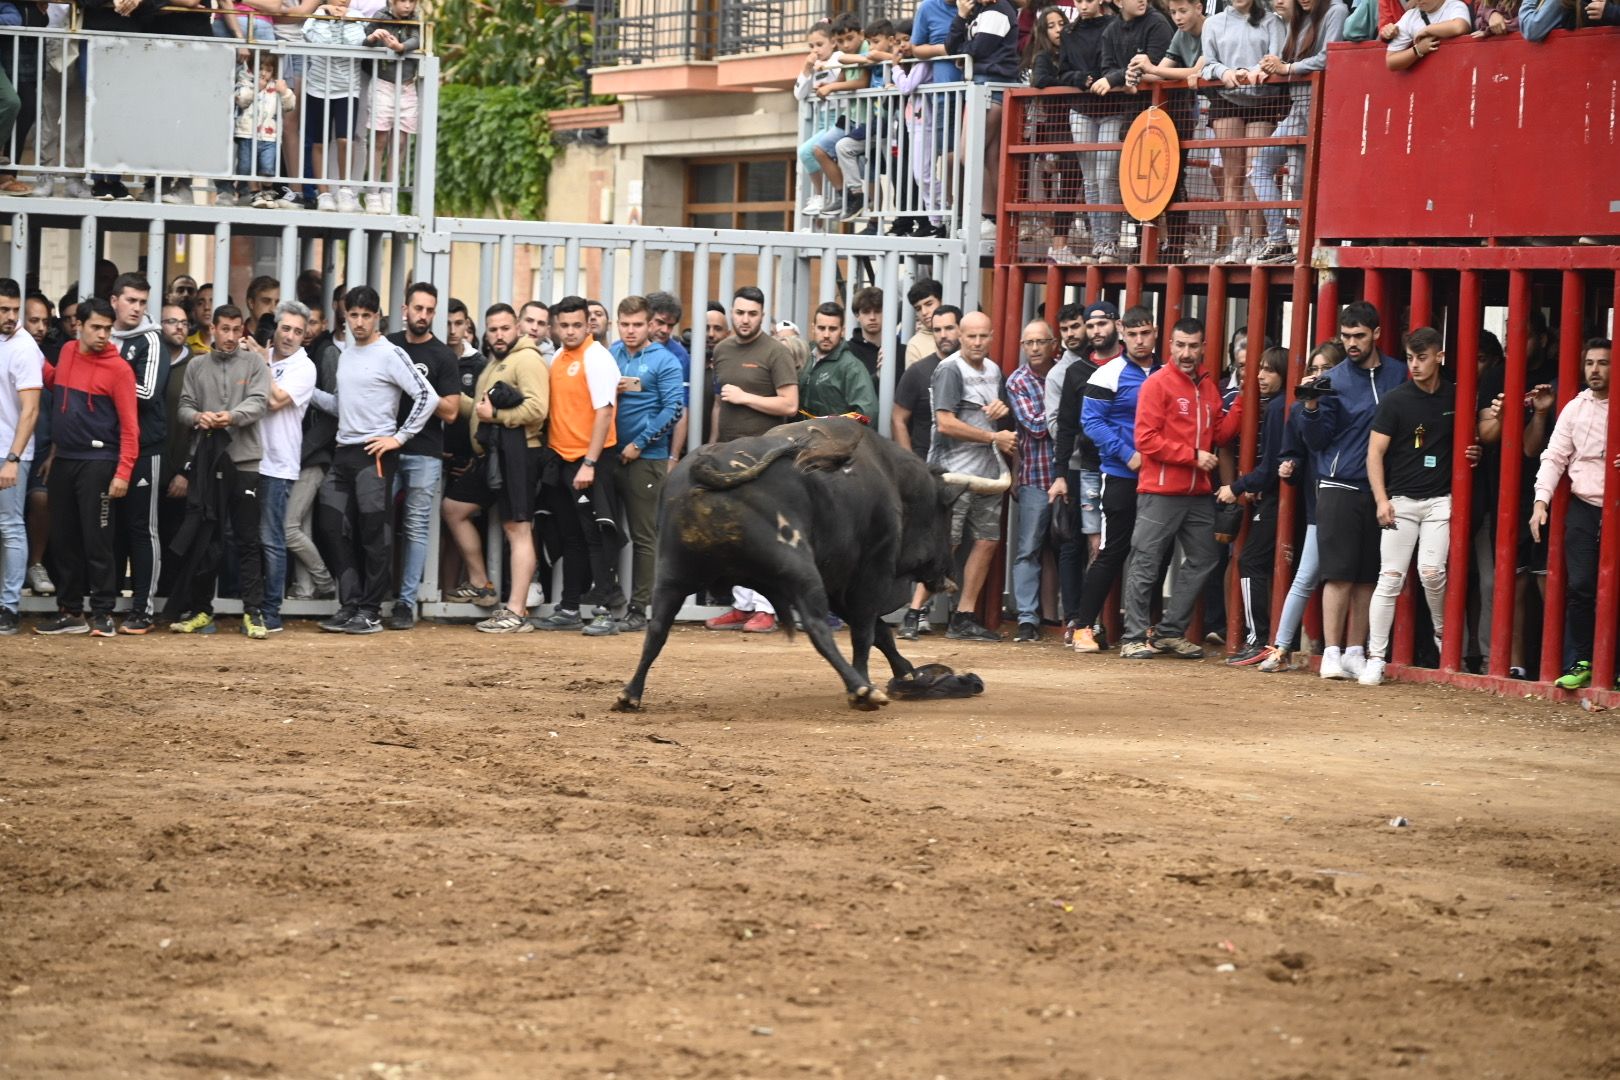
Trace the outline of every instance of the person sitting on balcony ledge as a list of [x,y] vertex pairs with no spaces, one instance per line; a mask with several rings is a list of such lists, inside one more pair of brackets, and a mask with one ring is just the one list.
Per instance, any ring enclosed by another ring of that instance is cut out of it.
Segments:
[[[1008,0],[957,0],[957,11],[945,43],[948,55],[963,52],[972,58],[972,80],[977,84],[1021,81],[1016,32],[1017,14]],[[999,150],[1003,95],[997,90],[991,94],[991,103],[984,117],[985,159],[981,164],[983,170],[982,207],[985,216],[979,234],[981,242],[994,239],[1000,159]],[[962,130],[968,130],[965,116]]]
[[[1389,71],[1399,71],[1409,69],[1438,48],[1442,40],[1469,34],[1473,28],[1471,11],[1463,0],[1417,0],[1396,25],[1396,32],[1388,47],[1386,60]],[[1546,0],[1557,5],[1562,0]],[[1531,36],[1526,26],[1525,35]]]
[[[800,101],[808,102],[811,97],[824,100],[834,93],[851,92],[867,88],[869,73],[854,66],[845,67],[847,58],[858,54],[862,47],[861,26],[852,14],[844,13],[831,22],[816,23],[807,36],[811,54],[796,83],[795,94]],[[798,155],[814,190],[805,207],[805,216],[842,217],[844,176],[834,157],[838,141],[845,136],[846,119],[829,109],[819,111],[817,132],[799,148]],[[840,51],[832,52],[834,42]]]

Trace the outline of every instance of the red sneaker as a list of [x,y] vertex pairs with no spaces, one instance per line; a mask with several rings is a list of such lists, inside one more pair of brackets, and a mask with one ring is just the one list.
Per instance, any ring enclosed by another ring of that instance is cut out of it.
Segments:
[[713,630],[741,630],[753,619],[754,613],[733,608],[724,614],[704,621],[706,628]]
[[761,611],[753,613],[742,628],[745,633],[774,633],[777,628],[775,615]]

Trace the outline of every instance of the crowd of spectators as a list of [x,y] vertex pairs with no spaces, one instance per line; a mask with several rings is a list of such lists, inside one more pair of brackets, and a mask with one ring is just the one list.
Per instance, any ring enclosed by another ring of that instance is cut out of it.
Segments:
[[[211,194],[216,206],[301,207],[357,213],[391,213],[409,140],[418,131],[417,57],[423,40],[417,0],[164,0],[89,0],[79,5],[83,29],[129,36],[151,34],[238,40],[234,87],[221,87],[232,102],[232,176],[216,177]],[[0,149],[8,162],[32,164],[29,183],[12,174],[0,177],[0,195],[53,197],[58,195],[114,201],[136,198],[123,177],[85,171],[84,118],[88,73],[82,48],[61,36],[27,32],[32,28],[60,29],[69,25],[70,5],[0,1],[0,25],[18,28],[0,38]],[[157,181],[148,177],[141,195],[148,200],[187,205],[208,197],[186,176]],[[287,50],[288,43],[376,50],[380,59],[365,60],[336,52]]]

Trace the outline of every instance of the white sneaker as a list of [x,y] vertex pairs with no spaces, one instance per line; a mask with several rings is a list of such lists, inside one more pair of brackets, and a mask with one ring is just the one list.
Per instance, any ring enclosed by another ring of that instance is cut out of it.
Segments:
[[365,194],[363,199],[365,212],[369,214],[381,214],[385,212],[382,197],[379,193],[369,192]]
[[823,196],[817,193],[811,195],[804,204],[803,211],[804,216],[809,217],[813,217],[819,215],[825,207]]
[[981,241],[992,241],[996,239],[997,231],[994,219],[982,218],[980,226],[980,237]]
[[1369,658],[1365,662],[1360,673],[1357,677],[1358,684],[1365,686],[1378,686],[1382,684],[1385,661],[1375,658]]
[[544,603],[544,594],[539,582],[531,582],[526,597],[526,607],[531,610],[537,609]]
[[81,199],[91,198],[92,192],[91,185],[80,177],[72,177],[67,180],[65,187],[66,196],[70,198]]
[[28,567],[26,573],[26,585],[35,596],[50,596],[55,594],[56,588],[43,564],[35,563]]
[[1217,265],[1231,265],[1245,263],[1248,257],[1248,244],[1241,238],[1234,241],[1226,254],[1216,260]]
[[361,205],[354,191],[348,188],[340,188],[337,193],[336,200],[336,208],[338,212],[347,213],[361,213]]
[[215,205],[219,207],[235,207],[238,201],[236,193],[231,191],[221,190],[216,193],[215,198]]
[[1360,676],[1367,663],[1367,658],[1362,648],[1347,648],[1342,652],[1341,666],[1348,677],[1356,678]]
[[32,193],[33,197],[46,198],[54,197],[58,193],[61,183],[59,178],[51,176],[41,176],[35,180]]
[[1272,646],[1263,660],[1257,666],[1260,671],[1270,673],[1284,672],[1290,670],[1290,663],[1288,649]]
[[337,208],[336,200],[333,194],[329,192],[321,192],[317,194],[316,207],[317,211],[335,211]]
[[1342,665],[1340,652],[1337,648],[1325,650],[1318,673],[1322,679],[1344,679],[1349,677]]

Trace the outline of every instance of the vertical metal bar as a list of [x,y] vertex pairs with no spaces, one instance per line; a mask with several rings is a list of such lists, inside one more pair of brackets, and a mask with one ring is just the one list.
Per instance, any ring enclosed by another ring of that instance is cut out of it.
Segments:
[[10,277],[22,286],[27,280],[30,251],[30,232],[29,215],[23,211],[12,215],[11,224],[9,271]]
[[1143,283],[1143,271],[1141,265],[1134,263],[1126,268],[1125,307],[1135,306],[1141,302]]
[[542,245],[541,249],[540,270],[538,286],[540,299],[549,305],[557,299],[557,292],[555,288],[555,245]]
[[[1290,359],[1288,373],[1284,380],[1282,422],[1286,423],[1294,402],[1294,390],[1302,374],[1308,348],[1312,301],[1312,272],[1308,266],[1296,266],[1292,275],[1290,341]],[[1269,615],[1274,641],[1293,574],[1286,553],[1292,546],[1295,529],[1295,520],[1300,500],[1296,485],[1289,483],[1278,483],[1277,539],[1273,562],[1272,608]]]
[[162,218],[155,218],[148,223],[146,275],[153,284],[157,306],[161,309],[164,287],[167,280],[166,267],[167,244],[166,239],[166,221]]
[[644,287],[646,255],[646,246],[645,241],[640,239],[632,241],[630,248],[630,263],[627,286],[629,295],[644,296]]
[[417,138],[417,162],[412,193],[412,214],[423,221],[430,221],[435,217],[436,153],[437,112],[439,105],[439,58],[431,56],[422,56],[419,61],[419,75],[417,82],[419,129],[423,134]]
[[765,332],[769,333],[777,317],[773,314],[775,297],[777,292],[775,281],[775,248],[768,244],[761,249],[757,266],[757,285],[764,294]]
[[[1620,450],[1620,410],[1614,403],[1614,384],[1611,380],[1607,434],[1604,462],[1608,479],[1605,484],[1602,516],[1591,686],[1605,691],[1613,686],[1615,673],[1616,622],[1620,609],[1620,482],[1611,466]],[[1620,332],[1620,273],[1617,272],[1612,309],[1615,331]]]
[[[1563,668],[1566,565],[1563,558],[1566,517],[1571,494],[1568,484],[1559,484],[1555,489],[1545,529],[1548,552],[1546,574],[1543,581],[1543,616],[1539,679],[1549,681],[1558,677]],[[1558,414],[1582,386],[1581,367],[1586,298],[1582,273],[1567,269],[1562,276],[1557,403],[1549,422],[1549,431]],[[1535,468],[1536,460],[1526,461],[1526,467]]]
[[564,276],[562,288],[563,295],[580,295],[579,279],[581,262],[580,255],[580,241],[576,238],[571,238],[565,241],[564,253]]
[[1500,443],[1500,486],[1497,511],[1496,547],[1489,674],[1505,679],[1510,663],[1515,607],[1517,602],[1520,481],[1523,467],[1524,395],[1526,387],[1527,336],[1531,307],[1530,272],[1512,269],[1509,278],[1506,367]]
[[1171,333],[1174,323],[1183,317],[1185,306],[1185,269],[1179,265],[1172,265],[1167,270],[1167,277],[1164,308],[1160,315],[1160,355],[1168,358]]
[[659,291],[674,293],[678,290],[678,252],[671,246],[663,250],[661,254],[659,277]]
[[367,264],[367,255],[366,232],[362,227],[349,230],[346,251],[347,280],[351,288],[358,284],[374,285],[370,277],[370,270]]
[[[690,353],[689,376],[690,391],[688,407],[691,413],[687,427],[687,452],[693,452],[702,445],[705,431],[709,427],[705,413],[706,355],[706,337],[702,325],[694,322]],[[709,290],[709,244],[701,241],[696,248],[693,261],[691,307],[694,311],[701,310],[706,306]],[[666,262],[673,251],[666,251]],[[716,437],[717,433],[710,431],[710,438]]]
[[609,246],[602,249],[599,276],[599,284],[595,296],[607,309],[611,316],[616,300],[616,280],[617,248]]
[[1316,330],[1314,340],[1318,342],[1326,340],[1336,334],[1339,314],[1339,284],[1337,270],[1324,270],[1318,276],[1317,300],[1314,313]]
[[229,296],[229,284],[231,229],[229,223],[221,222],[216,224],[212,267],[211,272],[214,302],[218,306],[226,303]]
[[[898,329],[900,299],[897,289],[890,287],[883,289],[883,319],[881,335],[883,361],[879,373],[877,429],[885,437],[891,434],[892,405],[899,372],[903,364],[903,355],[894,345]],[[897,279],[899,257],[897,252],[890,250],[883,256],[884,282],[892,282]]]
[[398,311],[402,302],[402,285],[397,281],[383,282],[384,261],[382,255],[383,240],[384,234],[380,232],[368,232],[366,236],[367,270],[371,284],[376,288],[382,301],[384,316]]
[[297,226],[289,223],[282,228],[278,249],[278,276],[282,284],[281,291],[283,299],[295,299],[297,294],[297,284],[300,271],[298,260],[300,249]]
[[[1269,287],[1268,270],[1261,265],[1250,269],[1249,281],[1248,334],[1246,341],[1244,376],[1240,391],[1243,413],[1239,444],[1238,472],[1246,473],[1254,468],[1259,449],[1258,436],[1260,419],[1259,368],[1264,349],[1269,315]],[[1245,631],[1240,586],[1240,563],[1250,529],[1246,513],[1233,547],[1227,595],[1227,624],[1225,631],[1228,651],[1237,651],[1239,641],[1244,639]]]
[[[298,241],[298,245],[294,250],[298,252],[298,268],[316,267],[317,242],[313,234],[308,234]],[[327,302],[328,298],[324,296],[322,300],[323,306]]]
[[[729,251],[721,254],[718,291],[718,296],[722,303],[728,305],[733,298],[736,286],[735,277],[735,254]],[[690,324],[693,328],[694,340],[701,331],[704,319],[704,311],[697,306],[700,302],[698,297],[693,297],[693,309],[689,316]]]
[[[477,311],[473,314],[478,325],[482,325],[485,312],[496,302],[495,281],[495,260],[496,244],[481,239],[478,243],[479,259],[478,290]],[[498,301],[509,303],[511,298],[501,293]]]
[[816,304],[828,301],[836,296],[837,269],[837,255],[835,250],[831,248],[826,248],[821,251],[819,262],[819,291]]
[[1479,271],[1462,270],[1458,298],[1458,337],[1448,355],[1454,359],[1456,380],[1456,406],[1454,424],[1451,508],[1448,565],[1452,569],[1445,602],[1445,616],[1441,655],[1441,670],[1457,671],[1461,665],[1466,636],[1467,587],[1465,570],[1471,555],[1473,481],[1471,464],[1466,460],[1466,449],[1476,441],[1478,371],[1476,360],[1482,320],[1482,295]]
[[[515,273],[514,269],[515,257],[513,236],[509,233],[503,233],[499,241],[498,264],[496,283],[497,295],[503,300],[510,302],[515,298]],[[521,306],[517,303],[513,303],[514,309]]]
[[[410,270],[408,259],[409,253],[409,245],[402,234],[392,234],[389,239],[390,287],[401,306],[402,315],[399,328],[403,329],[403,313],[406,296],[406,290],[412,282],[409,276]],[[436,321],[442,323],[448,298],[437,306]],[[441,325],[434,330],[442,338],[443,329]]]
[[[1389,660],[1396,665],[1410,665],[1413,660],[1417,594],[1419,585],[1414,575],[1408,572],[1397,600],[1395,619],[1391,632]],[[1427,270],[1415,269],[1410,273],[1407,330],[1428,326],[1432,315],[1433,290],[1431,276]],[[1404,352],[1397,358],[1404,361]]]

